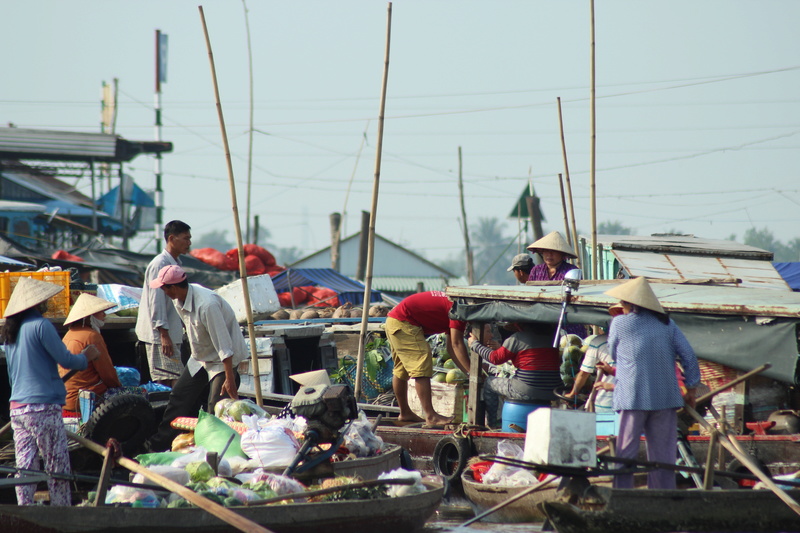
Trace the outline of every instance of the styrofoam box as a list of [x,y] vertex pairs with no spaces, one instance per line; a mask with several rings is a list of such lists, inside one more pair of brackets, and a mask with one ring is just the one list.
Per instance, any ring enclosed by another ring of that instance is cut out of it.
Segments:
[[[266,274],[247,278],[247,282],[250,301],[254,321],[264,319],[279,309],[280,304],[270,276]],[[239,279],[216,290],[231,306],[235,313],[237,321],[241,323],[247,321],[246,310],[244,304],[244,296],[242,288],[242,280]]]
[[[255,395],[255,383],[254,376],[250,374],[240,374],[241,383],[237,391],[241,394]],[[270,393],[274,392],[274,386],[273,373],[267,374],[260,374],[259,379],[262,393]]]
[[[273,355],[273,342],[272,338],[268,337],[255,337],[256,354],[260,356],[267,355]],[[245,341],[248,351],[248,355],[250,352],[250,341],[249,337],[245,337]]]
[[596,467],[596,427],[595,414],[583,411],[545,408],[539,408],[528,415],[527,429],[523,457],[525,461],[541,464],[575,467]]

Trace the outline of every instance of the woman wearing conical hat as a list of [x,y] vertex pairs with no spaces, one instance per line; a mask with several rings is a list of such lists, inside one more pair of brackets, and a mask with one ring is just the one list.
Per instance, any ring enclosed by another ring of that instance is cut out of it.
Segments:
[[[62,417],[62,406],[65,402],[65,387],[58,373],[58,365],[73,369],[85,369],[89,361],[95,360],[100,352],[93,346],[88,346],[82,354],[72,354],[63,344],[54,326],[43,314],[47,308],[47,300],[66,289],[57,285],[22,276],[15,286],[4,313],[5,322],[2,333],[11,387],[10,411],[15,447],[15,460],[17,468],[24,469],[41,470],[39,456],[43,461],[46,472],[71,473],[66,434]],[[52,478],[48,481],[51,506],[68,506],[72,503],[69,481]],[[29,484],[16,486],[18,505],[32,505],[36,485]]]
[[[80,390],[90,390],[101,398],[107,389],[121,387],[117,373],[100,330],[104,323],[107,310],[117,304],[83,292],[76,301],[64,323],[69,326],[69,330],[62,340],[71,353],[80,353],[89,345],[95,345],[101,353],[96,360],[89,363],[86,369],[79,372],[66,383],[66,399],[65,410],[72,413],[66,413],[77,417],[78,394]],[[69,371],[61,366],[59,371],[62,376]]]
[[544,281],[563,280],[566,273],[571,270],[578,267],[566,262],[567,258],[577,258],[576,254],[564,238],[559,232],[555,231],[539,239],[527,247],[528,250],[535,253],[539,253],[543,261],[541,264],[534,266],[529,275],[528,281]]
[[[608,344],[616,364],[616,385],[613,398],[613,409],[621,414],[617,446],[617,456],[636,459],[642,433],[646,436],[648,461],[674,463],[677,453],[677,410],[686,403],[694,405],[695,389],[700,382],[699,366],[693,349],[674,321],[669,318],[645,278],[640,277],[609,290],[605,294],[620,299],[624,314],[611,321]],[[648,489],[675,489],[675,472],[669,470],[655,470],[648,473]],[[676,359],[683,365],[687,395],[682,397],[675,371]],[[614,484],[615,488],[633,488],[633,473],[615,476]]]

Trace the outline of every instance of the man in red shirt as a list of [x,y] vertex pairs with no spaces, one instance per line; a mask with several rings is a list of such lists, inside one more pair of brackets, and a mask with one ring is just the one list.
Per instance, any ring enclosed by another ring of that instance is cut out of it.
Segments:
[[[426,338],[431,335],[439,333],[446,333],[447,349],[458,368],[469,375],[469,358],[463,338],[467,323],[449,319],[449,313],[453,303],[440,291],[431,291],[414,294],[406,298],[388,314],[385,329],[391,348],[394,365],[393,376],[393,388],[400,410],[399,420],[406,422],[425,422],[428,427],[440,427],[451,421],[435,411],[432,403],[431,380],[433,373],[433,357]],[[415,381],[415,389],[423,408],[425,417],[421,418],[411,410],[408,401],[408,381],[412,377]]]

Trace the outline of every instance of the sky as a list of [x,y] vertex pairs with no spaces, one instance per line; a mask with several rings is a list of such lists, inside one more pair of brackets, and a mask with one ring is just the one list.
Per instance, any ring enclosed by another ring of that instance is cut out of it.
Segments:
[[[800,219],[800,56],[800,1],[605,0],[595,4],[596,172],[597,223],[617,221],[641,235],[674,230],[707,238],[743,237],[748,228],[767,228],[782,242],[797,238]],[[508,217],[521,193],[531,184],[541,199],[546,231],[564,230],[558,174],[565,174],[557,102],[561,98],[565,146],[579,232],[591,235],[590,1],[400,0],[392,4],[390,54],[375,232],[436,262],[458,254],[464,245],[458,187],[460,147],[466,219],[471,228],[482,218],[500,218],[510,240],[521,231],[518,221]],[[295,247],[305,256],[330,244],[329,213],[345,213],[344,236],[359,231],[361,213],[372,206],[388,4],[375,0],[312,1],[222,0],[202,3],[212,47],[243,229],[247,208],[250,95],[247,25],[252,53],[253,121],[250,211],[270,233],[274,247]],[[32,0],[6,3],[0,25],[3,45],[0,123],[24,128],[100,132],[100,85],[119,79],[116,133],[129,140],[154,139],[155,30],[169,35],[167,82],[162,85],[162,138],[174,144],[174,151],[163,158],[164,220],[180,219],[191,225],[194,237],[221,230],[235,243],[231,194],[206,45],[197,3],[182,0],[90,1]],[[142,188],[154,189],[154,162],[142,155],[124,167]],[[136,251],[156,249],[151,232],[131,243]],[[74,181],[80,191],[89,194],[89,178]],[[530,235],[520,237],[507,254],[513,255]]]

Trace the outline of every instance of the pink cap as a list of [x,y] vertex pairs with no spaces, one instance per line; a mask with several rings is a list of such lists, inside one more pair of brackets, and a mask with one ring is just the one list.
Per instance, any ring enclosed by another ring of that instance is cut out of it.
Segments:
[[153,289],[161,288],[164,285],[170,285],[179,283],[186,280],[186,273],[179,265],[167,265],[160,270],[156,278],[148,284]]

